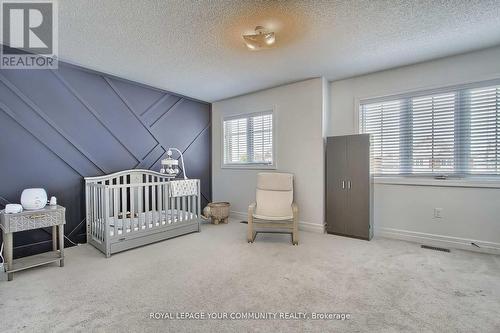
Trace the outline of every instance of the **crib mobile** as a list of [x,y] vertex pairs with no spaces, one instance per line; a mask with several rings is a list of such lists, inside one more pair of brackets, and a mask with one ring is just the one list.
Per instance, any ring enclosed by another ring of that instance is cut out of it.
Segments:
[[160,173],[164,174],[168,177],[172,177],[173,178],[177,177],[180,172],[179,165],[179,161],[176,159],[171,158],[173,154],[172,150],[173,150],[177,151],[180,155],[180,156],[184,178],[185,180],[187,179],[186,168],[185,166],[182,152],[179,149],[175,148],[168,148],[167,154],[167,158],[161,160],[161,164],[162,166],[160,170]]

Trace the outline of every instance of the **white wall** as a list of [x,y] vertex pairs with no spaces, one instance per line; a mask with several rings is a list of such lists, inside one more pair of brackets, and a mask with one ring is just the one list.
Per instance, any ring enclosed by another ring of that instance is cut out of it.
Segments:
[[221,169],[222,151],[222,120],[223,116],[256,112],[275,107],[276,151],[277,171],[290,172],[295,175],[295,201],[299,204],[301,229],[321,230],[324,222],[324,168],[323,121],[325,100],[323,96],[327,82],[321,78],[317,78],[274,88],[214,103],[212,107],[212,161],[213,195],[214,201],[229,201],[231,205],[231,210],[238,215],[246,214],[248,205],[255,200],[256,175],[260,170]]
[[[500,251],[500,189],[375,184],[374,221],[376,234],[425,242],[431,240],[436,244],[471,248],[470,242],[474,241],[481,246],[494,248]],[[359,99],[383,96],[419,90],[497,78],[500,78],[500,47],[485,50],[413,65],[334,82],[331,83],[331,111],[326,129],[327,135],[340,135],[357,133],[357,103]],[[433,208],[443,208],[443,219],[433,218]]]

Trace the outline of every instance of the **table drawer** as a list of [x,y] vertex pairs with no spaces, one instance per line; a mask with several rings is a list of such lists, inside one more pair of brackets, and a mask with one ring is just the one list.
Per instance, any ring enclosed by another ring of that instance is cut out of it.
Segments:
[[2,228],[7,232],[16,232],[20,231],[29,230],[57,225],[64,223],[64,210],[55,210],[51,211],[46,209],[46,210],[38,212],[24,212],[21,214],[12,214],[14,215],[7,214],[3,215],[2,222]]

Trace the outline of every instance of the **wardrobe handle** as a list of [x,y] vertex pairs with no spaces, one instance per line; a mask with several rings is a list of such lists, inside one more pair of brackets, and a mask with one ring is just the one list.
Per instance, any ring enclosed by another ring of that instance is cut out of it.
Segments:
[[351,180],[347,181],[348,187],[348,189],[351,189],[352,185],[351,181],[349,181]]
[[346,181],[342,180],[342,189],[345,189],[345,182]]

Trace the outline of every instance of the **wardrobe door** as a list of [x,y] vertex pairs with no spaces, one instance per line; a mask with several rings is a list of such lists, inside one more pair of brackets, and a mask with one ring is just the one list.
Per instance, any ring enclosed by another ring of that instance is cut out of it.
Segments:
[[345,177],[347,170],[347,140],[345,136],[342,137],[327,137],[326,160],[326,214],[327,232],[331,233],[342,234],[346,234],[346,222],[347,194],[347,182]]
[[348,197],[347,195],[348,216],[346,226],[346,234],[357,238],[370,239],[370,193],[371,189],[370,172],[370,139],[368,134],[348,136],[347,143],[347,188]]

